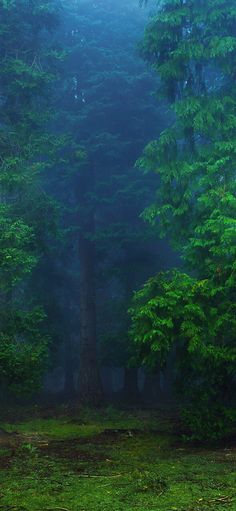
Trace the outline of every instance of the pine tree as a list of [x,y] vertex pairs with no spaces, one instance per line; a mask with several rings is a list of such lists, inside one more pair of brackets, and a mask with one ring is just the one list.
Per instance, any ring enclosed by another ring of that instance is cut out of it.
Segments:
[[142,53],[159,75],[161,80],[161,93],[168,98],[174,121],[171,126],[163,132],[158,140],[150,143],[139,161],[140,167],[158,173],[161,178],[157,202],[148,208],[144,215],[151,223],[158,223],[159,235],[169,237],[174,247],[181,252],[187,273],[176,272],[160,275],[151,280],[136,296],[132,312],[133,320],[133,336],[144,357],[154,364],[156,359],[164,361],[174,343],[179,355],[181,388],[192,413],[186,412],[187,419],[196,436],[220,435],[229,428],[234,416],[233,390],[235,385],[234,373],[236,356],[235,341],[236,337],[235,300],[236,221],[235,166],[236,100],[234,78],[236,61],[235,6],[233,1],[218,0],[205,2],[188,0],[165,0],[147,28],[142,47]]
[[45,97],[54,78],[51,72],[53,56],[50,52],[47,37],[56,25],[56,12],[54,3],[46,1],[41,2],[13,1],[0,1],[0,48],[1,60],[0,83],[1,98],[0,102],[1,116],[0,137],[1,159],[0,190],[0,320],[1,324],[0,343],[0,356],[1,384],[9,388],[16,393],[23,391],[29,392],[38,385],[46,362],[48,338],[43,327],[45,315],[34,296],[30,279],[43,251],[43,232],[47,232],[52,211],[50,202],[41,189],[40,174],[47,165],[45,154],[48,146],[45,128],[49,118],[48,107]]
[[[144,238],[148,239],[149,233],[143,234],[143,222],[138,216],[148,202],[147,197],[150,193],[153,176],[142,177],[134,167],[134,163],[141,149],[153,134],[160,132],[160,117],[150,94],[153,78],[137,55],[135,46],[144,25],[143,14],[136,8],[117,5],[113,2],[101,1],[97,4],[82,3],[66,10],[67,15],[63,43],[69,52],[64,69],[64,81],[60,85],[57,103],[60,130],[69,134],[65,144],[60,176],[56,181],[56,192],[65,208],[64,221],[67,227],[67,247],[71,247],[67,260],[67,275],[72,277],[70,287],[73,297],[73,331],[79,347],[74,346],[74,351],[79,351],[79,383],[81,399],[97,403],[101,398],[101,389],[99,380],[98,351],[103,362],[107,358],[105,351],[116,353],[120,350],[119,363],[127,362],[127,296],[131,297],[133,288],[143,281],[137,261],[144,249]],[[116,281],[122,296],[122,319],[115,316],[116,305],[113,297],[112,326],[107,316],[104,297],[108,294],[110,283],[116,272]],[[127,282],[127,274],[134,265],[138,266],[132,284]],[[99,340],[105,337],[109,340],[99,345]],[[145,267],[145,278],[150,274]]]

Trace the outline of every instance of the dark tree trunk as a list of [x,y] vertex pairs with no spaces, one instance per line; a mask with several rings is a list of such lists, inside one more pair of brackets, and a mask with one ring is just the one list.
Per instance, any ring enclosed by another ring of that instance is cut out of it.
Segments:
[[97,356],[96,327],[96,309],[95,286],[95,249],[94,242],[85,235],[89,232],[92,236],[94,230],[93,225],[93,221],[91,221],[90,229],[86,228],[86,234],[80,233],[79,240],[80,277],[80,338],[79,361],[79,396],[81,401],[87,404],[98,405],[102,399],[102,388],[98,365]]
[[[134,256],[131,248],[128,244],[124,244],[124,295],[126,302],[126,309],[127,311],[131,303],[132,296],[135,285],[135,267]],[[123,395],[125,399],[131,403],[137,401],[139,397],[138,380],[138,367],[125,367],[124,380]],[[127,343],[126,364],[130,358],[129,347],[129,342],[128,333],[130,325],[130,319],[127,312],[126,327]]]
[[65,371],[64,392],[65,396],[69,398],[73,398],[74,397],[76,393],[74,379],[74,356],[73,343],[73,339],[72,335],[70,335],[65,345]]
[[125,368],[124,379],[124,387],[123,391],[125,399],[126,399],[131,402],[136,402],[139,396],[138,381],[138,372],[137,368]]
[[155,373],[146,372],[145,374],[145,378],[143,390],[143,400],[150,404],[156,404],[161,398],[161,396],[162,392],[160,382],[160,372],[153,374]]

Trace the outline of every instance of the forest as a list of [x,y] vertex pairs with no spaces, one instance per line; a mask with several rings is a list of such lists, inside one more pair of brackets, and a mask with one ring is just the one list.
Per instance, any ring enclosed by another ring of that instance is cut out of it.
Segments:
[[0,441],[0,511],[186,511],[236,511],[236,80],[236,0],[0,0]]

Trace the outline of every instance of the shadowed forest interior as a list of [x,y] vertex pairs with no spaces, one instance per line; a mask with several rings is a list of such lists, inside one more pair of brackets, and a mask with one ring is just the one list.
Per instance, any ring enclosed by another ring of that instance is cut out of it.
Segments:
[[1,511],[92,511],[120,510],[179,511],[236,510],[236,457],[235,444],[236,422],[236,173],[236,0],[0,0],[0,317],[0,451],[1,481],[0,506]]

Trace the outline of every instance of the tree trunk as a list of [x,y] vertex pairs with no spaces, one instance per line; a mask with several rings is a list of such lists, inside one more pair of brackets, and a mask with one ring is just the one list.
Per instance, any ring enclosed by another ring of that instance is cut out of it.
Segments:
[[160,372],[153,374],[155,373],[146,372],[145,374],[145,378],[143,390],[143,395],[144,401],[145,401],[149,404],[157,404],[158,401],[160,401],[162,393],[160,382]]
[[71,333],[65,345],[65,374],[64,389],[64,393],[66,397],[70,398],[74,397],[76,393],[74,381],[74,360],[73,343],[73,339]]
[[139,396],[138,381],[138,372],[137,368],[125,368],[124,379],[124,387],[123,391],[125,399],[126,399],[131,402],[136,402]]
[[[80,279],[80,338],[79,361],[79,396],[81,401],[87,404],[98,405],[102,399],[102,388],[98,365],[97,356],[96,327],[96,310],[95,287],[95,249],[94,242],[81,232],[79,238]],[[85,231],[92,233],[93,222],[91,222],[90,229]]]

